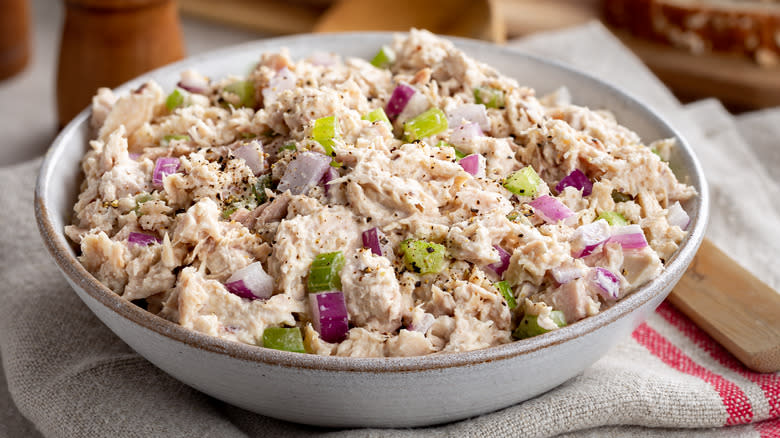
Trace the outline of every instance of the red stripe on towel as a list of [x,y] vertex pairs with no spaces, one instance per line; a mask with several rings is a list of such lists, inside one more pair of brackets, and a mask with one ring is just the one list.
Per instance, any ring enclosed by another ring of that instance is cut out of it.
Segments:
[[774,417],[780,417],[780,376],[772,373],[758,373],[750,371],[745,367],[730,353],[669,303],[665,300],[658,308],[656,312],[714,358],[722,365],[736,372],[759,386],[764,393],[770,407],[769,416]]
[[766,420],[762,422],[755,423],[754,428],[760,435],[761,438],[775,438],[780,437],[780,418],[774,418],[776,419]]
[[669,366],[679,371],[699,378],[710,384],[718,393],[721,397],[724,405],[729,416],[725,425],[731,425],[749,423],[753,416],[752,408],[746,395],[738,386],[698,364],[656,331],[650,327],[646,323],[642,323],[632,334],[633,338]]

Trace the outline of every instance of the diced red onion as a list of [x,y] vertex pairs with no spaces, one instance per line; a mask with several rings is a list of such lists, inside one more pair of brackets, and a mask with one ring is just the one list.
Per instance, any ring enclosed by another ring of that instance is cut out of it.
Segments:
[[466,146],[470,144],[473,139],[484,135],[478,124],[472,122],[470,123],[463,124],[453,130],[449,139],[451,144],[458,146]]
[[133,161],[138,161],[141,155],[140,153],[129,153],[128,155],[130,159],[135,160]]
[[178,87],[190,92],[198,94],[203,94],[207,92],[209,87],[208,79],[205,77],[192,70],[187,70],[181,73],[181,80],[177,84]]
[[571,217],[574,213],[558,199],[547,195],[543,195],[528,203],[528,204],[534,208],[536,214],[542,218],[546,223],[556,223],[561,220]]
[[259,141],[255,140],[241,146],[232,152],[235,157],[244,159],[245,163],[252,171],[254,175],[259,175],[263,170],[263,163],[261,159],[261,155],[263,150],[262,145]]
[[590,279],[591,283],[595,286],[595,290],[606,300],[617,300],[620,294],[620,281],[618,277],[609,270],[601,267],[596,267],[592,272]]
[[488,268],[492,269],[497,275],[502,276],[509,266],[511,257],[511,254],[499,246],[493,244],[493,248],[497,250],[501,261],[488,265]]
[[447,111],[448,122],[450,127],[458,127],[467,123],[475,123],[484,131],[490,130],[490,120],[488,117],[485,105],[481,104],[463,104]]
[[597,247],[605,242],[611,234],[609,225],[605,219],[600,219],[592,223],[581,226],[576,230],[570,239],[574,257],[583,257],[592,253]]
[[615,227],[612,231],[612,236],[608,239],[606,243],[616,242],[620,244],[623,249],[640,249],[646,247],[648,244],[644,234],[640,226],[635,224],[619,227]]
[[243,298],[252,300],[259,299],[267,299],[271,297],[273,291],[274,283],[273,278],[265,272],[260,262],[254,262],[232,274],[225,283],[225,286],[228,291]]
[[145,233],[134,232],[130,232],[128,236],[128,245],[131,246],[136,245],[147,246],[154,243],[160,243],[161,241],[158,237]]
[[668,223],[671,225],[680,227],[682,230],[686,230],[689,224],[690,220],[689,216],[681,206],[679,202],[676,202],[668,208],[667,219]]
[[288,164],[277,188],[281,192],[288,190],[294,195],[305,194],[322,180],[322,178],[330,166],[332,158],[322,154],[308,151],[297,154],[295,159]]
[[329,182],[339,177],[338,171],[330,165],[323,175],[321,182],[324,188],[325,193],[327,196],[329,189]]
[[392,254],[392,250],[390,247],[389,242],[385,235],[377,226],[362,233],[362,237],[363,247],[371,249],[372,253],[379,256],[386,256]]
[[409,100],[405,108],[398,116],[395,121],[403,123],[415,117],[430,108],[431,104],[427,97],[422,93],[415,93]]
[[578,190],[582,190],[582,196],[589,196],[592,192],[593,184],[581,170],[575,169],[568,175],[561,180],[555,187],[557,192],[560,193],[567,187],[571,186]]
[[154,167],[152,181],[153,185],[157,187],[162,187],[163,180],[165,176],[173,174],[178,171],[180,164],[179,159],[174,157],[162,157],[157,159]]
[[323,340],[331,343],[343,341],[346,337],[349,329],[348,320],[348,314],[343,293],[339,291],[330,291],[312,294],[309,294],[309,302],[311,314],[311,319],[313,326]]
[[583,276],[585,273],[584,269],[577,265],[573,263],[567,263],[554,267],[556,268],[550,269],[553,276],[558,283],[563,284],[567,283]]
[[485,178],[485,169],[486,163],[485,159],[482,155],[478,154],[471,154],[459,160],[459,163],[464,170],[468,173],[478,178]]
[[274,103],[282,92],[295,88],[297,80],[297,76],[286,67],[284,67],[276,73],[276,75],[270,79],[268,86],[262,89],[263,101],[264,106],[268,107],[270,104]]
[[425,312],[415,312],[412,318],[412,320],[407,328],[410,331],[414,331],[422,333],[426,333],[430,327],[434,324],[436,318],[432,314]]
[[394,90],[386,106],[385,112],[389,119],[393,120],[398,117],[407,105],[412,96],[416,93],[416,90],[411,86],[401,82]]

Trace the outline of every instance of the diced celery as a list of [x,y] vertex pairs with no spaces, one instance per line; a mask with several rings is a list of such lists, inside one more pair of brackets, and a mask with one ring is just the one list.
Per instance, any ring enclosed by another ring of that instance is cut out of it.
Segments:
[[396,54],[392,49],[387,46],[382,46],[378,52],[370,62],[373,65],[378,68],[387,68],[395,62],[396,58]]
[[386,114],[383,108],[378,108],[368,113],[362,117],[363,120],[367,120],[371,122],[375,122],[379,121],[386,122],[392,130],[392,124]]
[[[513,333],[514,338],[524,339],[545,333],[550,331],[538,325],[537,316],[535,315],[530,315],[526,314],[522,319]],[[555,324],[559,327],[562,327],[566,325],[565,317],[561,311],[555,310],[551,312],[550,317]]]
[[435,145],[438,147],[452,147],[455,153],[457,159],[459,160],[465,157],[467,154],[464,153],[460,151],[451,144],[443,140],[441,140]]
[[178,90],[180,89],[176,89],[171,93],[170,93],[166,100],[165,104],[168,110],[168,111],[172,111],[177,108],[184,104],[184,98],[183,94]]
[[278,327],[267,327],[263,333],[263,347],[286,351],[302,353],[305,353],[302,335],[299,327],[288,328]]
[[423,240],[415,240],[409,239],[402,242],[399,249],[403,257],[403,261],[407,269],[412,272],[422,274],[437,273],[444,269],[446,253],[446,249],[443,245]]
[[222,215],[223,219],[228,219],[238,208],[238,206],[234,205],[229,205],[223,210]]
[[626,194],[622,192],[615,190],[613,190],[611,194],[612,199],[615,203],[626,202],[633,200],[633,198],[630,194]]
[[267,196],[264,189],[271,187],[271,177],[268,173],[257,177],[257,182],[253,185],[251,189],[254,196],[256,200],[258,205],[265,203],[267,200]]
[[135,197],[136,205],[133,210],[136,214],[139,218],[142,214],[138,212],[142,204],[151,200],[152,200],[152,196],[150,194],[146,193],[141,193],[143,194],[140,194]]
[[297,146],[294,144],[296,143],[290,143],[285,145],[280,148],[280,152],[286,150],[297,151]]
[[248,139],[255,138],[257,135],[254,133],[248,132],[244,132],[239,135],[244,139]]
[[619,226],[623,226],[628,225],[628,221],[626,219],[621,213],[612,211],[604,211],[599,215],[597,219],[603,219],[607,221],[610,225],[615,226],[615,225]]
[[161,143],[161,145],[166,147],[169,145],[171,141],[175,140],[190,141],[191,139],[189,135],[179,134],[171,134],[163,136]]
[[496,288],[500,291],[506,301],[509,308],[511,310],[517,307],[517,303],[511,288],[509,284],[505,279],[496,283],[495,284]]
[[517,171],[506,177],[503,184],[505,188],[511,192],[520,196],[535,196],[538,190],[539,186],[543,181],[542,180],[535,171],[532,166],[529,165]]
[[225,91],[232,93],[238,96],[240,106],[254,108],[256,104],[255,89],[253,82],[249,80],[245,80],[243,81],[238,81],[230,84],[224,87]]
[[406,140],[410,142],[416,140],[424,138],[444,131],[448,129],[448,123],[446,115],[440,108],[431,108],[426,111],[411,119],[404,124],[404,133]]
[[326,152],[326,155],[335,156],[335,152],[333,148],[335,144],[335,139],[338,138],[339,132],[339,125],[337,117],[332,116],[316,119],[314,125],[312,132],[312,138],[323,146]]
[[476,104],[483,104],[488,108],[501,108],[505,107],[505,95],[503,90],[489,87],[478,87],[473,90]]
[[340,272],[344,265],[345,261],[342,251],[326,253],[317,255],[312,262],[309,271],[307,285],[307,289],[310,293],[341,290]]

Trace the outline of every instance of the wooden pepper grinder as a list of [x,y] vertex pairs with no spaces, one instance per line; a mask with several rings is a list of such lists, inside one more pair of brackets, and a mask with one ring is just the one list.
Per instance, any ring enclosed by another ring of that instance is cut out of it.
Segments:
[[64,28],[61,42],[57,80],[57,108],[60,127],[65,125],[88,105],[99,87],[114,87],[147,71],[183,58],[184,50],[178,14],[175,0],[64,0],[66,11]]
[[30,21],[28,0],[1,0],[0,5],[0,79],[4,79],[12,76],[22,70],[28,62],[30,53]]

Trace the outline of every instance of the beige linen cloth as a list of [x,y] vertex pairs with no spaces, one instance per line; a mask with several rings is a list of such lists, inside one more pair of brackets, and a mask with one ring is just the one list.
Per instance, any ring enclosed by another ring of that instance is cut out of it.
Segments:
[[[282,422],[240,410],[203,395],[162,373],[119,340],[89,312],[67,285],[43,247],[33,219],[32,191],[40,160],[0,169],[0,280],[0,352],[5,379],[0,381],[0,437],[135,437],[154,436],[177,437],[285,437],[321,435],[338,437],[543,436],[589,437],[660,436],[761,437],[780,436],[780,374],[756,374],[749,371],[666,303],[629,337],[581,375],[547,394],[491,414],[447,425],[417,429],[328,430]],[[532,37],[512,44],[518,48],[568,62],[621,87],[651,104],[687,136],[700,158],[712,188],[713,204],[709,238],[774,288],[780,287],[780,204],[775,202],[780,194],[780,108],[732,118],[715,100],[681,106],[661,83],[598,22],[586,26]]]

